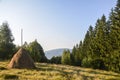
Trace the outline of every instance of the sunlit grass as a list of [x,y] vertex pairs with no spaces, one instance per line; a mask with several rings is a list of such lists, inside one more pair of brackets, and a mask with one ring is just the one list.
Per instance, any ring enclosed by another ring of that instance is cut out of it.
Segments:
[[0,65],[0,80],[9,79],[16,79],[14,80],[18,79],[23,80],[23,79],[28,80],[39,80],[37,79],[42,80],[120,80],[120,74],[112,72],[105,71],[101,70],[96,70],[88,68],[74,67],[75,66],[61,65],[50,64],[42,63],[36,63],[36,65],[37,69],[7,69],[7,67],[8,61],[4,61],[2,62],[1,60]]

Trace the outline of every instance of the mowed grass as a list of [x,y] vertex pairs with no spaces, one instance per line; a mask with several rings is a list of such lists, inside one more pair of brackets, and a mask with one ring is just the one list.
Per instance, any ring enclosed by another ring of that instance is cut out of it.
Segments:
[[120,74],[112,72],[105,71],[101,70],[96,70],[88,68],[74,67],[75,66],[61,65],[50,64],[44,63],[36,63],[36,65],[37,69],[7,69],[7,66],[9,62],[7,61],[0,61],[0,80],[6,80],[4,79],[15,80],[19,80],[17,79],[22,80],[120,80]]

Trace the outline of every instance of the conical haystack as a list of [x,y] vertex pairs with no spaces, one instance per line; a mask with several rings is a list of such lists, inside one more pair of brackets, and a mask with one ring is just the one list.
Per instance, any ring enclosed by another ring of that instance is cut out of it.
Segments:
[[27,51],[25,49],[21,48],[18,50],[18,51],[13,57],[8,65],[8,68],[35,68],[35,66],[34,62]]

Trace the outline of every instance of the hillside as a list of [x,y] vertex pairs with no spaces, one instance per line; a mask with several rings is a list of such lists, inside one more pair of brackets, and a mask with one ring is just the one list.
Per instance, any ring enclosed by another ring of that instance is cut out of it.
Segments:
[[36,63],[37,69],[7,69],[6,67],[8,63],[7,61],[3,61],[5,62],[0,62],[0,80],[2,79],[2,80],[6,79],[10,79],[14,80],[13,79],[17,80],[15,79],[26,80],[120,80],[120,74],[117,73],[104,71],[100,70],[96,70],[88,68],[83,68],[70,66],[66,65],[67,66],[63,65],[48,64],[44,63]]
[[[67,49],[69,48],[60,48],[58,49],[54,49],[46,51],[45,50],[45,54],[48,59],[50,59],[54,56],[61,56],[64,50],[69,50]],[[69,49],[71,52],[72,50],[73,49]]]

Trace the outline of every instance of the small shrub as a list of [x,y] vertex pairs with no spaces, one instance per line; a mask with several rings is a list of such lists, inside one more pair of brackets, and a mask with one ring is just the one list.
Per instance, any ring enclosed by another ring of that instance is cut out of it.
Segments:
[[90,58],[84,58],[82,61],[82,67],[86,67],[87,68],[91,67],[91,63],[92,59]]

